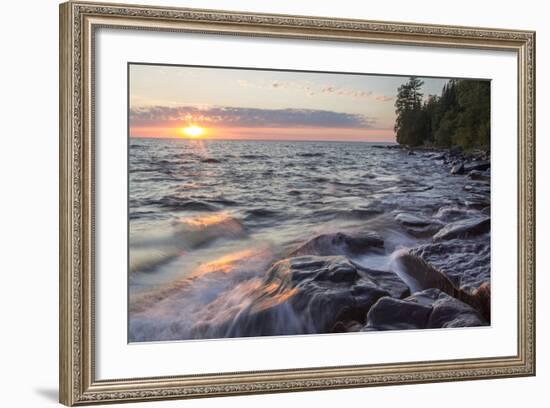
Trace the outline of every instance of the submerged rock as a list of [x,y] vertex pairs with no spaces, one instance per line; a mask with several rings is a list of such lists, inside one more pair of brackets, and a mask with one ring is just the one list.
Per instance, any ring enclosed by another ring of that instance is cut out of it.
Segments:
[[290,256],[292,257],[308,255],[325,256],[359,254],[371,250],[381,249],[384,245],[384,241],[378,234],[369,232],[358,235],[348,235],[343,233],[323,234],[316,237],[307,242],[295,250],[291,252]]
[[401,300],[387,297],[380,298],[368,312],[366,325],[363,330],[367,331],[376,330],[419,329],[465,327],[471,327],[489,325],[488,321],[483,318],[479,312],[467,304],[437,289],[428,289]]
[[464,239],[480,235],[490,231],[490,217],[478,217],[469,219],[461,220],[451,223],[442,228],[433,238],[435,241],[440,240],[447,240],[456,238],[460,238]]

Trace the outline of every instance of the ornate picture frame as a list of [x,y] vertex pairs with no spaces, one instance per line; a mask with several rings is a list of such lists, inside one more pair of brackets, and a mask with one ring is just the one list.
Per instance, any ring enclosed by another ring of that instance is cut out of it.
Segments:
[[[355,20],[129,5],[71,2],[60,4],[60,334],[60,402],[67,405],[116,402],[124,402],[326,389],[527,376],[535,375],[535,32],[527,31]],[[94,59],[96,30],[106,27],[110,29],[212,34],[248,37],[312,40],[406,46],[410,45],[513,52],[517,55],[517,136],[518,160],[517,183],[518,188],[517,307],[517,353],[512,355],[462,359],[290,369],[149,377],[102,379],[96,378],[95,311],[96,288],[95,251],[95,138]]]

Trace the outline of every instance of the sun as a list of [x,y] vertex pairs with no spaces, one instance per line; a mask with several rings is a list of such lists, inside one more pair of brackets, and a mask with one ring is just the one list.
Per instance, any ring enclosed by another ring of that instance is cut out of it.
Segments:
[[190,125],[190,126],[183,128],[181,128],[181,132],[186,136],[192,138],[197,138],[202,136],[205,132],[204,128],[201,127],[196,125]]

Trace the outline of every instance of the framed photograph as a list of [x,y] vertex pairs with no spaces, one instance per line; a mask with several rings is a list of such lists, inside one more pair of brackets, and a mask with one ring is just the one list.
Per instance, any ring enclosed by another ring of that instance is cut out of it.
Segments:
[[525,31],[142,6],[70,2],[60,5],[60,402],[73,405],[524,376],[535,375],[535,32]]

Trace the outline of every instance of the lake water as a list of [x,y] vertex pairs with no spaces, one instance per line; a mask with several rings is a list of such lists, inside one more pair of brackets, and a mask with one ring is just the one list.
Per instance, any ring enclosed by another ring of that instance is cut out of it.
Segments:
[[[197,329],[234,321],[239,312],[249,305],[251,293],[274,261],[285,258],[291,251],[320,234],[374,232],[384,240],[383,250],[349,256],[365,267],[386,270],[391,269],[392,254],[403,248],[411,248],[431,242],[433,233],[418,220],[433,220],[443,225],[450,221],[480,217],[490,204],[490,191],[487,183],[474,183],[466,177],[449,175],[449,167],[429,152],[410,155],[405,150],[366,143],[322,142],[173,140],[131,138],[129,142],[129,341],[178,340],[232,336],[235,331],[213,331]],[[454,276],[456,286],[475,285],[489,278],[485,271],[483,276]],[[288,333],[282,327],[281,334],[301,334],[293,320],[302,318],[286,314]]]

